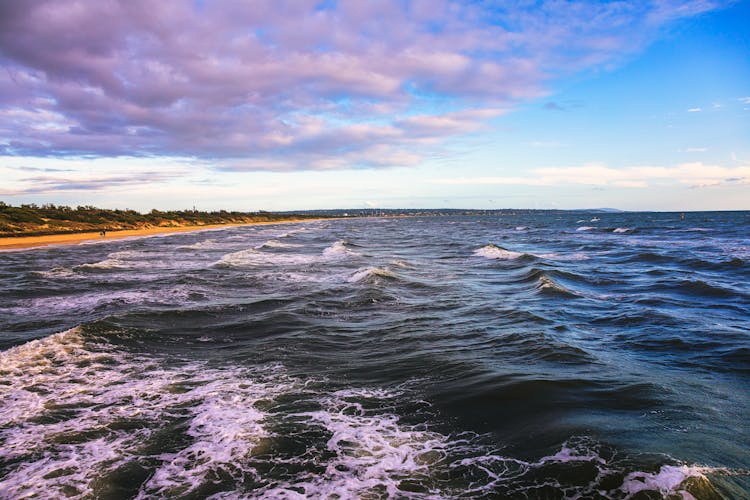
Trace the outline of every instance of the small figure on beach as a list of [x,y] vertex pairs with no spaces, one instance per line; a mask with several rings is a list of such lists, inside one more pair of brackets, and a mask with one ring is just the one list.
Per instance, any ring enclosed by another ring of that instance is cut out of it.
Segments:
[[99,233],[100,236],[102,237],[106,237],[106,230],[101,230]]

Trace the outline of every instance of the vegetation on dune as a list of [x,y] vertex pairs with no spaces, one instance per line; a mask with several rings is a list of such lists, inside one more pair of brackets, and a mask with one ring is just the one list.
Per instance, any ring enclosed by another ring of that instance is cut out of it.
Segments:
[[129,229],[141,229],[157,227],[175,227],[264,222],[270,222],[319,217],[315,215],[286,213],[282,214],[261,211],[253,213],[220,210],[222,211],[205,212],[192,210],[160,211],[155,209],[145,214],[132,210],[115,210],[103,209],[91,206],[79,206],[75,208],[67,206],[24,204],[18,207],[9,205],[0,201],[0,236],[25,236],[98,231],[113,231]]

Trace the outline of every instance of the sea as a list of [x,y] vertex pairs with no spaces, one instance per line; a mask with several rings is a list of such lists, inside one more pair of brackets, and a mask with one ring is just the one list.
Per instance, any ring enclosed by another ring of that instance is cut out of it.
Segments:
[[474,215],[351,218],[237,227],[119,240],[102,238],[78,245],[0,252],[0,498],[211,498],[300,498],[737,499],[750,498],[750,212],[657,213],[564,211],[503,211]]

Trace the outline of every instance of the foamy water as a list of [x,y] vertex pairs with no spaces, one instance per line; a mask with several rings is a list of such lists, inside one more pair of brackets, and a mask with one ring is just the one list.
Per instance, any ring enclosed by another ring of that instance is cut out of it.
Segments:
[[[750,302],[747,223],[737,213],[689,215],[683,227],[678,215],[551,213],[335,221],[278,226],[239,227],[219,231],[1,254],[0,277],[0,498],[620,498],[743,498],[748,495],[750,434],[742,422],[750,410],[747,331]],[[581,226],[594,218],[600,228]]]

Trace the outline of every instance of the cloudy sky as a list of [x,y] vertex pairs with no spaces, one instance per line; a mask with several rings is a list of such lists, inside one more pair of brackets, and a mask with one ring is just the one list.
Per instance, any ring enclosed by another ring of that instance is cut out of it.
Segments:
[[80,0],[0,0],[0,199],[8,203],[92,204],[112,208],[290,209],[382,207],[571,208],[606,207],[661,210],[750,209],[750,5],[750,1],[694,0],[613,1],[281,0]]

